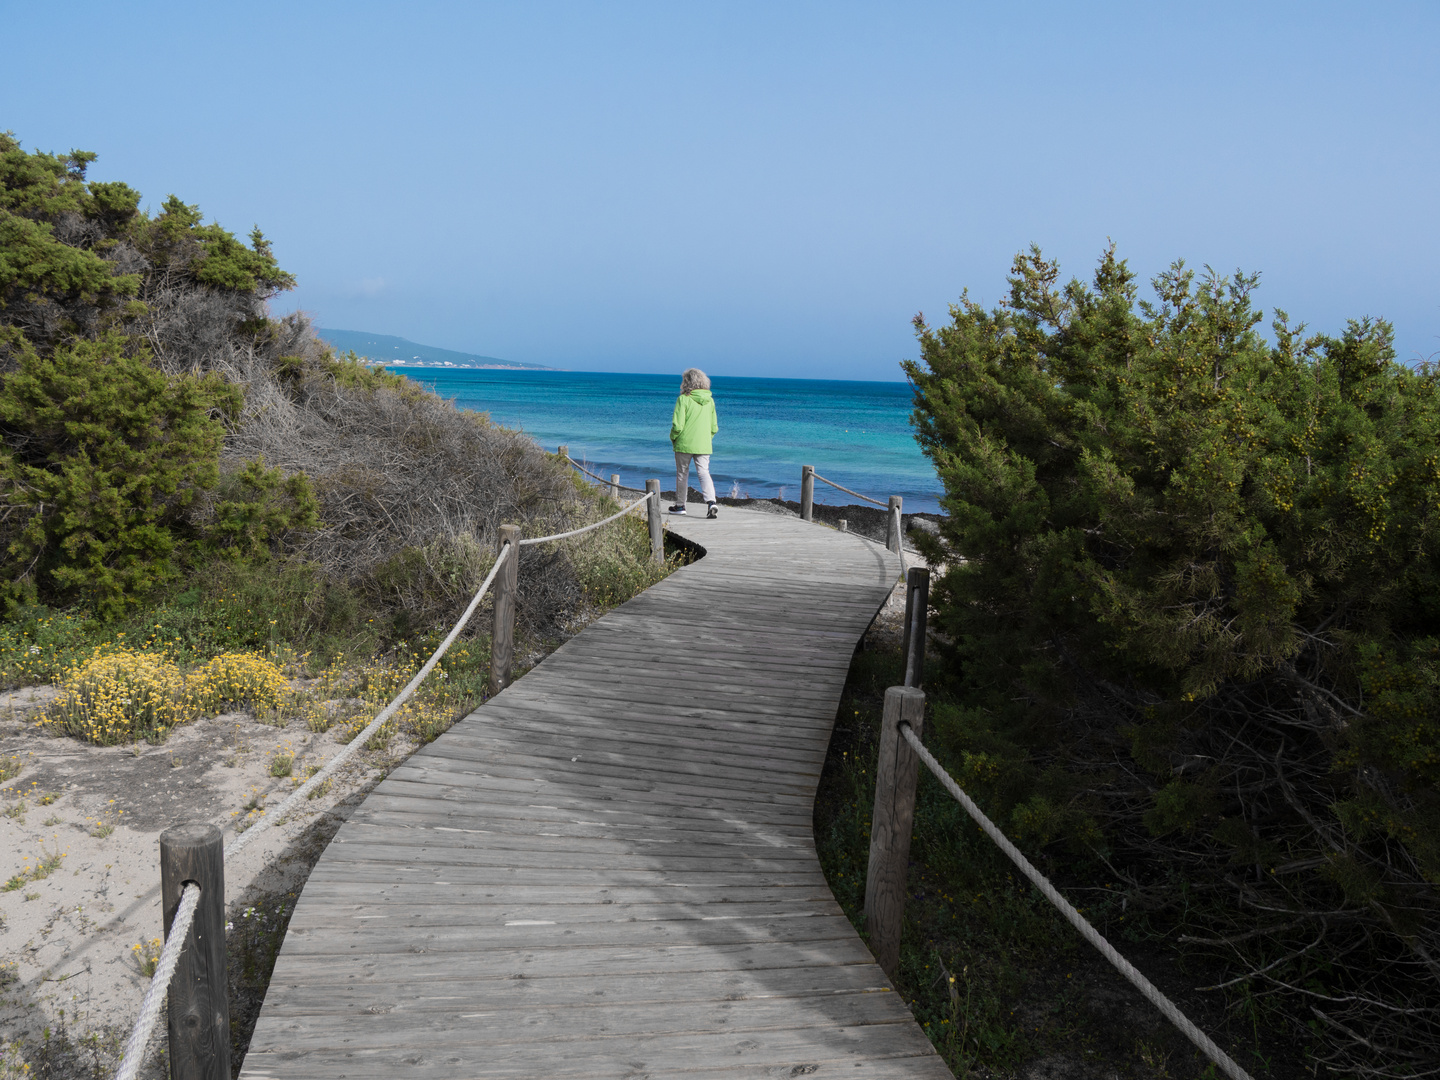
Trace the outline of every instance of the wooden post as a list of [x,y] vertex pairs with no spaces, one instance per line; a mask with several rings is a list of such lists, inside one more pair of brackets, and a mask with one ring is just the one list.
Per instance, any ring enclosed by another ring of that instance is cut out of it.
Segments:
[[620,478],[619,474],[611,474],[610,481],[610,497],[618,502],[620,498]]
[[223,844],[220,830],[213,825],[196,823],[171,827],[160,834],[163,922],[168,939],[185,884],[194,882],[202,889],[195,915],[168,992],[168,1027],[171,1080],[230,1080],[230,1025],[227,994]]
[[569,458],[568,453],[568,445],[560,445],[558,448],[558,455],[559,457],[568,461]]
[[516,598],[518,578],[520,527],[515,525],[500,525],[497,541],[497,556],[504,551],[508,542],[511,549],[506,555],[504,563],[495,578],[493,598],[494,619],[491,647],[491,661],[489,692],[492,697],[510,685],[512,675]]
[[802,521],[813,521],[814,469],[812,465],[802,465],[800,510]]
[[902,510],[903,500],[901,496],[893,495],[889,497],[889,516],[886,547],[899,554],[903,542],[902,529]]
[[865,908],[871,951],[893,983],[897,974],[906,889],[906,882],[919,758],[899,734],[898,725],[903,719],[919,736],[923,728],[925,695],[914,687],[892,687],[886,690],[876,777],[877,781],[866,884]]
[[902,654],[905,658],[904,686],[920,688],[923,684],[928,613],[929,569],[911,566],[907,572],[905,618],[902,645]]
[[660,479],[648,479],[646,483],[646,491],[651,494],[647,504],[649,527],[652,551],[652,560],[659,565],[664,563],[663,537],[660,501]]

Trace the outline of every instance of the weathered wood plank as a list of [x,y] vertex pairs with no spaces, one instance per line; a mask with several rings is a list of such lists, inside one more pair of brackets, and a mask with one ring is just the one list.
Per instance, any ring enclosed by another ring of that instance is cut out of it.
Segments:
[[584,761],[570,762],[568,758],[538,760],[513,752],[502,757],[484,754],[450,755],[446,743],[446,756],[427,756],[420,768],[459,777],[469,777],[478,782],[494,777],[535,783],[539,791],[600,789],[616,793],[613,798],[632,797],[629,793],[669,794],[677,797],[692,796],[698,804],[705,799],[729,805],[739,799],[745,802],[766,802],[782,805],[800,803],[807,807],[811,804],[811,792],[805,791],[767,790],[735,785],[719,786],[688,780],[671,780],[665,776],[605,768]]
[[[342,912],[320,914],[318,922],[296,910],[283,948],[296,957],[305,953],[354,954],[374,960],[382,956],[396,973],[422,978],[437,965],[436,957],[420,960],[415,945],[446,955],[443,963],[455,963],[465,954],[483,954],[493,949],[569,949],[591,946],[712,946],[754,943],[795,942],[854,937],[854,928],[841,916],[798,912],[792,917],[772,912],[712,921],[674,919],[602,923],[567,923],[539,914],[520,914],[489,926],[441,926],[407,927],[402,919],[354,918]],[[282,981],[292,981],[278,961],[276,969]]]
[[724,979],[715,979],[713,969],[612,974],[603,988],[572,979],[569,970],[548,975],[531,971],[515,979],[508,968],[449,982],[360,984],[345,978],[339,967],[329,982],[312,979],[305,984],[322,1000],[271,1007],[281,1014],[294,1009],[294,1015],[341,1014],[384,1006],[422,1011],[468,1011],[477,1005],[505,1008],[541,1004],[549,1009],[571,1004],[631,1004],[672,1001],[767,1000],[863,993],[894,993],[872,981],[874,968],[867,963],[819,966],[811,962],[800,966],[729,970]]
[[[820,981],[829,980],[836,968],[864,969],[863,985],[878,977],[873,957],[854,934],[800,941],[699,946],[649,946],[607,945],[552,949],[487,949],[481,963],[448,968],[431,962],[427,979],[413,981],[389,977],[391,958],[381,962],[354,952],[336,953],[312,952],[303,967],[292,970],[287,986],[331,985],[337,982],[356,987],[371,986],[391,993],[407,987],[417,993],[456,993],[454,986],[488,980],[572,980],[571,988],[601,989],[591,976],[695,979],[709,988],[740,986],[748,976],[770,980],[787,977],[785,973],[808,972]],[[301,1009],[319,1004],[308,997],[290,1004]],[[421,964],[427,953],[411,950]],[[874,984],[888,992],[888,982]]]
[[[267,1067],[257,1060],[255,1077],[279,1077],[289,1074],[278,1070],[312,1060],[315,1064],[299,1075],[364,1077],[445,1077],[477,1075],[476,1061],[483,1063],[483,1075],[505,1077],[685,1076],[704,1070],[727,1076],[745,1075],[739,1069],[754,1066],[753,1076],[806,1075],[832,1069],[846,1076],[866,1075],[856,1065],[870,1062],[873,1077],[904,1076],[950,1077],[948,1071],[912,1022],[842,1026],[813,1025],[773,1031],[739,1032],[715,1031],[650,1034],[642,1038],[606,1038],[598,1032],[565,1040],[531,1041],[519,1033],[515,1041],[488,1042],[493,1025],[451,1029],[451,1037],[443,1042],[432,1038],[403,1047],[359,1047],[354,1043],[325,1050],[296,1051]],[[254,1039],[283,1043],[283,1030],[262,1014]],[[915,1058],[914,1071],[901,1072]]]

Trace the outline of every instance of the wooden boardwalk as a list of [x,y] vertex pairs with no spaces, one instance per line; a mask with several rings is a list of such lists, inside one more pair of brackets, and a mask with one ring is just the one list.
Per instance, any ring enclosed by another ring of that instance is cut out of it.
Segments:
[[343,828],[315,868],[296,908],[243,1069],[243,1078],[694,1077],[950,1077],[833,898],[817,863],[811,832],[812,802],[853,648],[896,580],[897,559],[874,544],[793,518],[727,508],[720,519],[672,518],[674,531],[703,545],[708,555],[598,621],[385,779]]

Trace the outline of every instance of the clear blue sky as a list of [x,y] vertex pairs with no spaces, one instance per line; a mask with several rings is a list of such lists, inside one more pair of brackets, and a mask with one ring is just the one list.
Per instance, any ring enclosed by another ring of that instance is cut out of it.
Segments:
[[1440,5],[1429,3],[765,3],[252,3],[236,5],[0,1],[6,45],[0,119],[29,148],[98,151],[93,177],[131,182],[154,208],[172,191],[241,235],[258,222],[301,285],[276,306],[308,310],[320,325],[390,333],[433,345],[570,368],[667,372],[693,363],[720,374],[892,379],[915,348],[909,320],[918,309],[937,322],[964,287],[988,304],[1001,298],[1010,257],[1034,240],[1070,274],[1086,275],[1109,236],[1145,278],[1175,259],[1264,272],[1260,301],[1329,332],[1366,313],[1393,320],[1402,359],[1440,352]]

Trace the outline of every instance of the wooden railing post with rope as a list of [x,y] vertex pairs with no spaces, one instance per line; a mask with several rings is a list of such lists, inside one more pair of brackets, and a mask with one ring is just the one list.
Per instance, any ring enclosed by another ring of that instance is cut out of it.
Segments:
[[516,598],[518,579],[520,528],[515,525],[500,525],[497,538],[497,560],[503,556],[508,545],[510,553],[496,579],[493,600],[493,622],[489,690],[491,697],[499,693],[510,684],[512,675]]
[[921,567],[912,567],[907,571],[904,625],[902,640],[902,655],[905,659],[903,685],[918,688],[923,686],[926,638],[928,617],[929,569]]
[[[609,492],[612,498],[618,499],[621,490],[648,496],[648,526],[650,531],[652,560],[658,564],[663,564],[664,558],[662,515],[660,501],[660,481],[656,479],[647,480],[645,489],[632,488],[620,483],[620,475],[612,472],[609,479]],[[561,445],[557,449],[557,456],[602,486],[606,483],[604,478],[568,456],[568,446]]]
[[882,969],[893,981],[897,974],[919,759],[899,735],[899,726],[902,721],[917,730],[923,728],[925,696],[917,687],[890,687],[885,694],[878,760],[864,906],[871,949]]
[[650,478],[646,483],[646,492],[650,496],[648,504],[648,526],[650,535],[652,560],[657,564],[664,564],[663,534],[660,501],[660,480]]
[[903,519],[902,515],[903,497],[898,495],[890,495],[888,502],[888,513],[886,546],[890,550],[899,553],[903,542],[902,527]]
[[899,725],[906,722],[917,732],[923,729],[925,695],[922,690],[925,651],[929,576],[928,569],[918,567],[907,570],[902,654],[905,659],[904,684],[886,691],[878,760],[865,898],[866,926],[877,961],[891,978],[895,978],[903,919],[910,837],[913,824],[919,759],[900,736]]
[[865,895],[866,928],[875,959],[893,981],[897,976],[906,895],[910,840],[914,821],[919,765],[923,763],[1024,875],[1113,966],[1232,1080],[1251,1080],[1248,1074],[1135,968],[1082,916],[997,828],[926,749],[921,741],[924,725],[925,696],[920,687],[923,682],[929,571],[918,567],[907,571],[905,625],[901,652],[905,659],[904,685],[889,688],[884,698]]
[[[800,516],[802,520],[809,522],[814,520],[814,483],[818,480],[838,490],[879,507],[885,508],[887,512],[885,547],[900,556],[902,577],[905,571],[903,515],[903,496],[892,495],[884,502],[848,488],[817,473],[813,465],[803,465],[801,475]],[[840,531],[847,531],[847,522],[842,519],[840,523]]]
[[168,991],[168,1031],[172,1080],[230,1080],[230,1021],[228,1009],[225,926],[224,853],[221,831],[213,825],[196,823],[170,827],[159,836],[164,930],[168,939],[187,885],[199,887],[199,896]]

